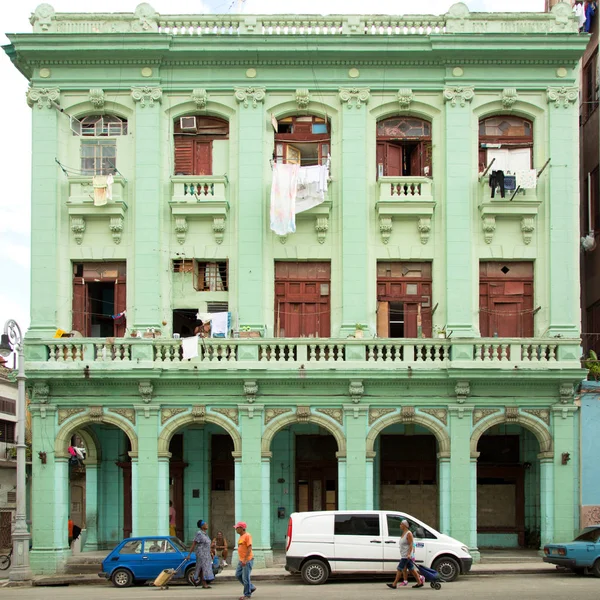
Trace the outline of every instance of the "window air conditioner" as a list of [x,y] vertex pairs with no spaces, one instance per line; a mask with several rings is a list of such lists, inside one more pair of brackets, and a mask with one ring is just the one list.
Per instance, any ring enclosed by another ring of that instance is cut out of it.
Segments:
[[181,117],[180,120],[180,129],[189,131],[191,130],[196,131],[196,117],[194,116],[189,116],[187,117]]

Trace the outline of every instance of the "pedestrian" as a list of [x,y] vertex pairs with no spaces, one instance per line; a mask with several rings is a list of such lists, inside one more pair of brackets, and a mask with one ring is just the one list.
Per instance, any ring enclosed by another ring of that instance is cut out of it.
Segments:
[[[409,569],[417,581],[413,588],[418,588],[423,587],[423,581],[416,567],[411,558],[414,541],[413,536],[409,529],[409,523],[405,518],[401,523],[402,535],[400,539],[400,561],[398,565],[394,582],[386,584],[390,588],[396,589],[398,585],[404,586],[408,585],[407,575]],[[400,580],[403,574],[403,581]]]
[[223,567],[227,566],[226,560],[228,556],[228,548],[227,541],[222,531],[218,531],[216,537],[212,541],[211,547],[211,551],[212,555],[217,557],[223,560]]
[[240,536],[238,542],[238,553],[239,561],[236,570],[236,577],[243,586],[244,595],[238,600],[247,600],[251,598],[252,593],[256,591],[256,587],[251,584],[251,573],[253,564],[252,537],[247,531],[247,524],[241,520],[234,525],[236,533]]
[[169,527],[170,535],[172,536],[176,536],[176,511],[174,507],[173,506],[173,502],[169,500]]
[[186,560],[191,558],[192,551],[196,554],[196,566],[193,580],[192,581],[195,587],[200,583],[203,588],[207,589],[211,587],[208,583],[214,579],[212,564],[211,549],[211,540],[207,533],[208,527],[207,521],[201,520],[197,521],[198,531],[193,541],[192,546]]

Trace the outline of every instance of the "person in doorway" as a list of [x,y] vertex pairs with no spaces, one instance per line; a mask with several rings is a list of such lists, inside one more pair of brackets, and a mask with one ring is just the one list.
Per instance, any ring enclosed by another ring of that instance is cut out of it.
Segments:
[[169,527],[170,535],[172,536],[176,536],[176,511],[174,507],[173,506],[173,502],[169,500]]
[[252,594],[256,591],[256,587],[251,584],[251,574],[253,563],[252,538],[247,531],[247,524],[241,521],[234,524],[234,529],[239,536],[238,545],[238,553],[239,561],[236,570],[236,577],[243,586],[243,595],[239,600],[246,600],[250,599]]
[[[401,559],[398,565],[394,582],[386,584],[389,588],[396,589],[398,585],[404,586],[408,586],[407,575],[409,569],[417,581],[413,588],[418,588],[423,587],[423,582],[417,569],[411,558],[414,541],[413,536],[409,529],[409,523],[405,518],[401,523],[402,535],[400,539],[400,555]],[[403,575],[403,580],[400,584],[400,580]]]
[[216,537],[212,540],[211,549],[211,555],[215,556],[223,561],[223,567],[227,566],[228,548],[227,542],[224,536],[222,531],[218,531]]
[[197,521],[198,531],[193,541],[192,546],[186,560],[191,558],[192,551],[196,554],[196,567],[193,580],[195,588],[199,584],[206,589],[211,587],[208,583],[214,579],[212,566],[211,547],[211,540],[207,533],[208,527],[207,521],[201,520]]

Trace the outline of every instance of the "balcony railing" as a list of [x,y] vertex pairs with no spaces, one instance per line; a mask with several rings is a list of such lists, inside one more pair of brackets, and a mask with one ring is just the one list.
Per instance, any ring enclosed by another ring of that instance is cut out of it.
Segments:
[[119,363],[128,368],[133,368],[140,363],[153,363],[156,367],[167,368],[190,364],[221,368],[238,363],[244,363],[244,368],[252,368],[265,369],[266,363],[275,368],[318,368],[333,363],[340,368],[357,368],[359,363],[364,363],[364,368],[371,368],[376,363],[381,369],[400,365],[422,368],[444,369],[451,367],[485,368],[494,367],[508,369],[543,364],[548,368],[579,368],[580,340],[550,339],[513,339],[485,338],[449,340],[443,339],[402,339],[342,340],[306,338],[297,339],[235,338],[198,340],[198,356],[184,361],[181,341],[169,339],[124,339],[110,343],[105,339],[85,338],[81,339],[27,343],[29,368],[39,368],[39,362],[66,365],[76,363]]

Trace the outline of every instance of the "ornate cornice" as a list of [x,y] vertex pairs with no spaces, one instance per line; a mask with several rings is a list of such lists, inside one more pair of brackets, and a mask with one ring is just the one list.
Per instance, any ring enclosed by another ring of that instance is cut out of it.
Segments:
[[263,102],[266,96],[266,90],[262,87],[236,87],[234,91],[234,96],[238,103],[242,104],[244,108],[248,108],[251,103],[253,108],[257,108],[258,104]]
[[458,104],[462,107],[471,102],[475,95],[474,86],[468,86],[460,87],[456,86],[453,86],[444,88],[443,94],[445,101],[450,103],[450,105],[454,107]]
[[27,91],[26,96],[28,105],[32,108],[35,104],[39,110],[45,108],[49,109],[53,107],[53,103],[59,104],[60,100],[60,88],[44,88],[30,87]]
[[579,97],[579,87],[547,87],[547,97],[548,103],[553,103],[555,108],[569,108],[569,106],[576,103]]
[[145,106],[153,107],[155,102],[161,103],[163,93],[162,88],[145,86],[146,87],[135,87],[131,88],[131,96],[134,101],[139,103],[142,108],[147,107]]
[[362,105],[368,103],[370,96],[370,88],[339,88],[339,97],[341,102],[346,104],[347,108],[350,109],[354,107],[360,109]]

